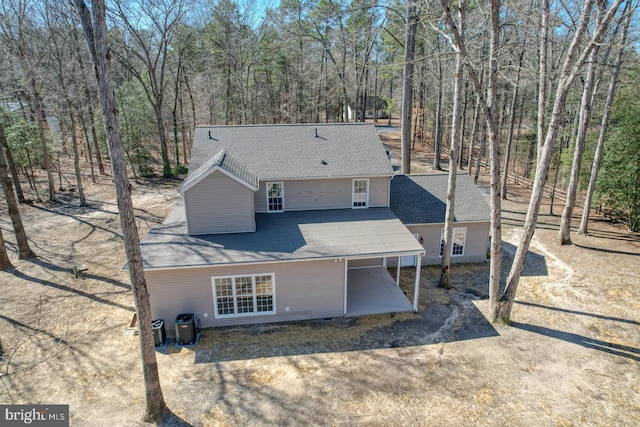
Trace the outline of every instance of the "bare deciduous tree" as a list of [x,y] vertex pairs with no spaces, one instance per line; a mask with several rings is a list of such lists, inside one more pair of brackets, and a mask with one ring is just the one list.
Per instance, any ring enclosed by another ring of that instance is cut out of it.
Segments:
[[[468,59],[469,57],[464,40],[452,18],[449,4],[444,0],[440,0],[446,22],[453,35],[452,43],[456,46],[462,56],[476,95],[480,100],[480,106],[484,114],[486,125],[486,129],[489,135],[490,187],[490,200],[491,220],[490,231],[491,235],[490,250],[490,276],[489,281],[490,319],[494,322],[498,308],[498,297],[500,286],[500,271],[502,247],[501,212],[500,181],[500,164],[498,130],[498,116],[499,112],[497,91],[498,55],[500,28],[500,5],[498,0],[490,0],[490,16],[491,30],[489,46],[488,87],[487,94],[485,98],[479,77]],[[477,157],[481,159],[481,152]]]
[[[142,2],[133,7],[129,2],[116,1],[117,14],[118,22],[123,25],[123,31],[129,36],[125,38],[115,38],[118,42],[119,49],[113,51],[118,60],[127,68],[143,87],[148,100],[154,109],[160,144],[164,177],[170,177],[171,171],[163,113],[165,93],[168,83],[166,76],[169,51],[174,29],[179,23],[185,12],[186,3],[182,0],[163,0],[153,3]],[[136,22],[146,22],[150,27],[140,28],[133,24]],[[134,17],[130,16],[131,12],[141,15]]]
[[623,17],[622,32],[620,36],[620,43],[611,75],[608,89],[597,143],[592,164],[590,177],[584,204],[584,207],[578,232],[578,234],[588,234],[588,229],[589,215],[590,211],[603,151],[604,144],[609,122],[609,116],[615,94],[618,77],[621,66],[627,38],[628,28],[630,24],[632,15],[635,10],[631,8],[632,2],[627,0]]
[[[440,286],[446,289],[450,289],[450,270],[452,235],[455,206],[456,178],[457,177],[458,149],[460,143],[461,123],[461,115],[462,93],[464,90],[463,80],[464,82],[463,58],[458,47],[456,54],[456,65],[454,79],[454,91],[451,142],[449,154],[449,166],[445,216],[445,221],[443,235],[443,248],[441,264],[441,274],[439,282]],[[465,7],[466,3],[465,0],[460,0],[458,7],[458,20],[457,27],[463,38],[464,34]]]
[[[587,69],[579,111],[578,128],[574,146],[574,154],[571,169],[570,179],[567,190],[567,195],[564,208],[561,217],[560,225],[557,240],[560,245],[564,245],[571,244],[570,231],[571,222],[578,189],[578,181],[584,149],[586,136],[591,114],[592,102],[592,93],[593,89],[597,54],[600,46],[596,46],[592,49],[587,62]],[[600,21],[601,9],[598,8],[596,19],[596,24]]]
[[167,410],[160,383],[152,329],[152,321],[148,290],[144,274],[139,243],[139,239],[131,196],[132,187],[127,176],[125,159],[121,141],[118,113],[112,81],[110,61],[110,51],[107,39],[106,13],[104,0],[93,0],[91,14],[83,0],[75,0],[76,10],[80,18],[95,68],[112,166],[112,169],[129,272],[138,321],[139,338],[145,389],[145,406],[144,421],[160,423]]
[[415,45],[416,32],[418,19],[418,9],[415,0],[408,1],[407,7],[405,49],[403,79],[402,105],[401,120],[402,133],[401,140],[402,174],[411,174],[411,134],[413,99],[413,76]]

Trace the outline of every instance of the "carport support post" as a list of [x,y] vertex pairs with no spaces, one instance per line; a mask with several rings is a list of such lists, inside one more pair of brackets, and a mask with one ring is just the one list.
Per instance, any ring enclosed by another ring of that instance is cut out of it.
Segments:
[[344,261],[344,315],[348,314],[347,313],[347,304],[348,284],[348,261],[345,257]]
[[397,286],[400,286],[400,276],[401,260],[401,256],[398,256],[397,267],[397,275],[396,280]]
[[417,257],[416,269],[415,278],[414,301],[413,306],[414,311],[417,312],[418,310],[418,297],[420,281],[421,265],[421,260],[422,256],[420,253]]

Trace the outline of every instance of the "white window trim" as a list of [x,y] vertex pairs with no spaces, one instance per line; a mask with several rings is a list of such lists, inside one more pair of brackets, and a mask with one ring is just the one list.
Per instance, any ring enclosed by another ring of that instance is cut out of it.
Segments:
[[[276,314],[276,294],[275,273],[258,273],[256,274],[244,274],[220,276],[215,276],[211,278],[213,296],[214,314],[215,318],[221,318],[219,319],[230,318],[243,317],[267,315],[272,315]],[[234,309],[237,313],[237,297],[236,292],[235,279],[239,277],[250,277],[252,278],[252,290],[254,309],[257,307],[256,282],[255,278],[258,276],[270,276],[271,278],[272,302],[273,310],[259,312],[255,311],[250,313],[220,314],[218,312],[216,285],[215,280],[218,279],[225,279],[229,278],[233,279],[233,286],[232,295],[234,302]]]
[[[369,207],[370,182],[368,178],[357,178],[352,180],[352,209],[365,209]],[[363,206],[354,206],[355,200],[355,185],[356,181],[365,181],[367,186],[365,205]]]
[[[450,257],[460,257],[464,256],[466,247],[466,241],[467,227],[453,227],[452,230],[452,240],[450,243]],[[455,237],[456,230],[463,230],[464,235],[463,242],[463,249],[461,254],[453,254],[453,241]],[[442,243],[444,239],[444,227],[441,230],[441,239],[439,251],[439,256],[440,258],[444,255],[441,253]]]
[[[268,213],[280,213],[285,211],[285,195],[284,182],[280,181],[273,181],[271,182],[267,182],[265,186],[266,200],[266,209]],[[269,197],[269,186],[272,184],[278,184],[281,186],[282,198],[282,209],[280,210],[271,210],[270,208]]]

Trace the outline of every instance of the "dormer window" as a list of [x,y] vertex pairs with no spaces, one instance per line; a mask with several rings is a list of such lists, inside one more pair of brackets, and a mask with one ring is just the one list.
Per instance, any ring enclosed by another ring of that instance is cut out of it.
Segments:
[[266,187],[267,195],[267,212],[284,212],[284,186],[283,182],[269,182]]
[[352,207],[355,209],[368,207],[369,181],[368,179],[354,179],[353,182],[352,203]]

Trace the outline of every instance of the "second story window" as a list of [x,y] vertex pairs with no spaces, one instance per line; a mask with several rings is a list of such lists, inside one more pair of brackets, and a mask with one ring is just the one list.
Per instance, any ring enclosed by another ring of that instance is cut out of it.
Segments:
[[284,186],[282,182],[271,182],[267,184],[267,212],[284,212]]
[[352,205],[353,208],[368,208],[368,189],[369,179],[354,179],[353,182]]

